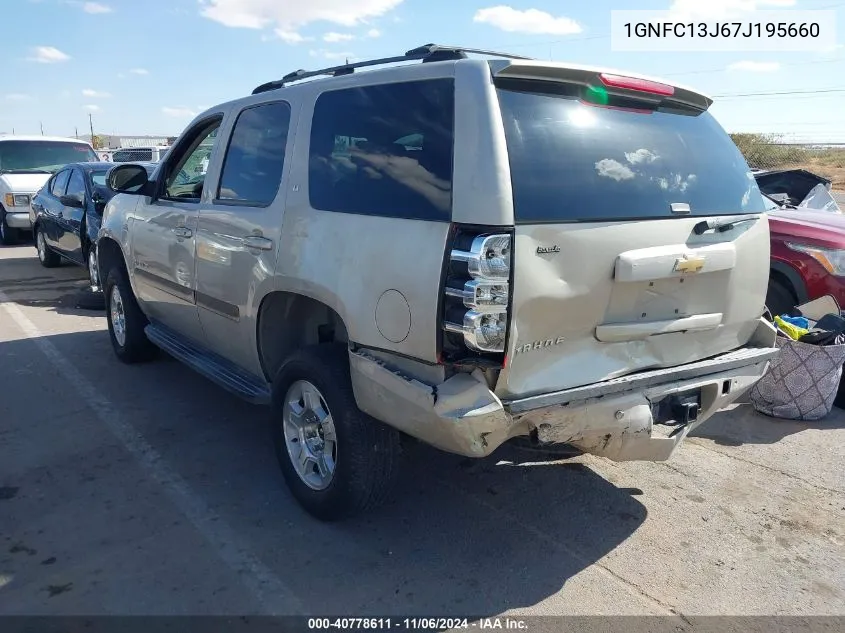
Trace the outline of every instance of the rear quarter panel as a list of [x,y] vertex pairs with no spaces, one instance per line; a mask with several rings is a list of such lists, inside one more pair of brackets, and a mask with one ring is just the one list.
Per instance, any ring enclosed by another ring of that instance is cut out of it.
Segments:
[[[315,81],[312,86],[298,86],[296,99],[302,98],[302,112],[297,127],[273,290],[293,292],[313,298],[333,308],[344,321],[350,341],[361,345],[403,354],[430,363],[438,362],[440,287],[446,244],[450,229],[449,222],[424,221],[317,210],[310,206],[308,173],[311,126],[314,103],[327,84]],[[431,64],[422,66],[412,77],[398,68],[378,73],[378,83],[450,77],[455,65]],[[359,77],[335,77],[331,82],[331,89],[366,85]]]

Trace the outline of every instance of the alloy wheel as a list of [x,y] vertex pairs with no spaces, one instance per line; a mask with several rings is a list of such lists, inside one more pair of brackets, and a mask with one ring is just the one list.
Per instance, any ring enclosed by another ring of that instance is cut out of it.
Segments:
[[329,486],[334,476],[337,459],[337,440],[332,416],[319,389],[310,382],[301,380],[293,383],[288,390],[284,399],[283,418],[283,431],[288,454],[294,469],[305,484],[315,490],[323,490]]
[[119,287],[114,285],[111,292],[109,316],[114,336],[118,344],[122,347],[126,344],[126,332],[125,311]]
[[98,291],[100,283],[99,276],[96,252],[92,246],[89,250],[88,259],[88,269],[90,285],[93,291]]

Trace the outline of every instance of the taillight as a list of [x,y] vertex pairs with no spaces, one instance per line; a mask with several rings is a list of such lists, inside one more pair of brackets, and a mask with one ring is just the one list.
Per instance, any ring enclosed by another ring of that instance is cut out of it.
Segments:
[[[504,352],[506,343],[510,297],[510,285],[512,262],[512,235],[504,233],[479,234],[475,231],[457,229],[447,265],[443,322],[443,329],[449,334],[459,336],[450,338],[453,343],[460,341],[464,349],[483,354]],[[447,355],[454,356],[458,350],[449,350],[450,345],[445,345]]]

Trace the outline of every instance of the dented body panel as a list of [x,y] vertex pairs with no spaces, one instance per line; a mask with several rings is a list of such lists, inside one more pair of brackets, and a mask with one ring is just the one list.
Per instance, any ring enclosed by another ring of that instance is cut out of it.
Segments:
[[[363,349],[350,351],[350,367],[355,397],[362,411],[442,450],[470,457],[486,457],[507,440],[535,432],[540,443],[573,445],[583,451],[618,461],[638,460],[659,461],[668,459],[691,430],[747,392],[765,372],[771,359],[778,353],[774,345],[776,332],[767,321],[759,319],[746,347],[699,362],[597,383],[585,388],[567,390],[519,400],[502,400],[494,393],[482,372],[458,373],[437,384],[426,383],[401,370],[384,354],[379,358]],[[700,409],[695,420],[687,424],[655,420],[653,406],[675,394],[698,393]]]
[[[515,269],[508,366],[502,371],[495,391],[500,397],[509,398],[558,390],[599,382],[638,371],[687,364],[744,346],[753,334],[764,305],[768,276],[769,236],[766,216],[753,217],[752,221],[720,234],[694,235],[693,228],[700,218],[671,218],[651,221],[519,226],[515,229]],[[537,254],[538,247],[550,244],[560,246],[560,254]],[[697,262],[695,272],[680,272],[675,269],[687,262]]]

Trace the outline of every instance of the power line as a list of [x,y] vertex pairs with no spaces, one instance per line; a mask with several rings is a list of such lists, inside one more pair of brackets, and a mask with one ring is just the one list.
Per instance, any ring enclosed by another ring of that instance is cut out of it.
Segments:
[[[704,70],[688,71],[673,73],[657,73],[665,77],[693,75],[730,71],[729,67],[720,67],[722,68]],[[841,57],[829,60],[814,60],[802,62],[796,62],[784,64],[780,64],[779,67],[792,67],[810,65],[833,63],[845,60],[845,57]]]
[[833,93],[845,92],[845,88],[833,88],[829,89],[801,90],[767,92],[741,93],[729,93],[712,95],[715,98],[746,97],[778,96],[793,95],[809,95]]

